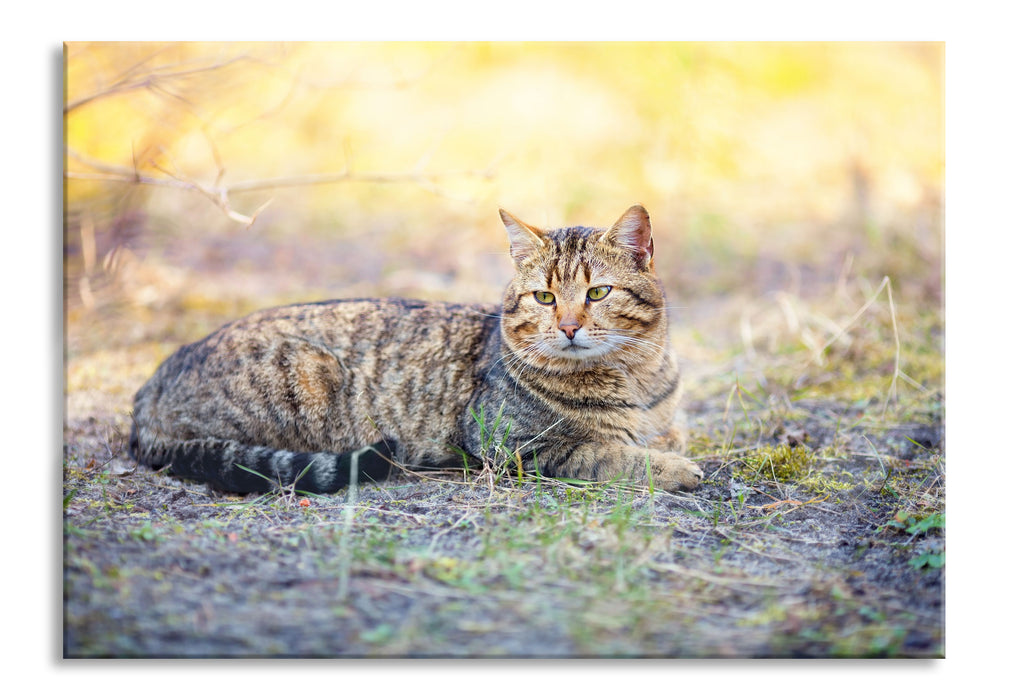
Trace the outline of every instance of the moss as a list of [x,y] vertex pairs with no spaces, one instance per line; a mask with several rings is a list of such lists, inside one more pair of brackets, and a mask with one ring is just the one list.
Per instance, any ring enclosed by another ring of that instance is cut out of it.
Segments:
[[[846,491],[853,488],[853,483],[839,479],[836,475],[827,474],[820,472],[810,472],[806,477],[800,480],[801,485],[818,495],[832,495],[840,491]],[[851,477],[847,472],[843,472],[844,475]]]
[[808,476],[814,461],[814,454],[804,445],[793,446],[784,444],[772,447],[768,446],[760,447],[743,456],[743,477],[751,480],[764,479],[771,479],[779,481],[798,481]]

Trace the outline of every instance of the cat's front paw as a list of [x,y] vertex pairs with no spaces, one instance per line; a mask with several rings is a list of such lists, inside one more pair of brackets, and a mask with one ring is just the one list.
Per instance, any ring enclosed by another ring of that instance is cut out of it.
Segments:
[[695,463],[684,457],[669,453],[652,453],[652,481],[654,485],[667,491],[684,490],[693,490],[698,486],[703,478],[703,471]]

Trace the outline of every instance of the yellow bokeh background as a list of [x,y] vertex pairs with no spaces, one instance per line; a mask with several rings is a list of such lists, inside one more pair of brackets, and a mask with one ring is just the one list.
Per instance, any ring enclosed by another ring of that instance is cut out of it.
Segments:
[[[536,226],[608,225],[631,203],[642,202],[653,215],[660,271],[680,281],[679,293],[712,294],[747,286],[755,262],[766,257],[831,273],[854,254],[856,270],[895,279],[941,276],[944,169],[944,45],[933,43],[74,43],[66,44],[67,248],[72,256],[83,215],[98,233],[128,209],[144,212],[143,230],[167,246],[198,246],[221,235],[239,243],[317,235],[323,241],[363,240],[403,266],[427,266],[441,257],[456,280],[484,280],[481,270],[459,271],[472,260],[504,251],[505,241],[496,212],[500,205]],[[343,172],[351,177],[341,182],[229,192],[233,212],[247,216],[266,206],[250,227],[237,221],[201,193],[179,186],[187,182],[206,188]],[[149,187],[92,177],[113,167],[141,173],[160,182]],[[305,283],[306,290],[339,293],[344,287],[336,281]],[[433,295],[469,296],[467,285]],[[487,288],[501,283],[498,270]]]

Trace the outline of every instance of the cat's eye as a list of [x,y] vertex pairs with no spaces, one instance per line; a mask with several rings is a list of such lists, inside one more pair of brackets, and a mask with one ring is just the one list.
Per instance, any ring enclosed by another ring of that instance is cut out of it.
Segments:
[[555,297],[553,293],[546,291],[538,291],[534,293],[535,299],[540,303],[545,305],[554,304]]
[[590,288],[587,293],[587,298],[592,301],[598,301],[606,297],[611,290],[611,286],[604,285]]

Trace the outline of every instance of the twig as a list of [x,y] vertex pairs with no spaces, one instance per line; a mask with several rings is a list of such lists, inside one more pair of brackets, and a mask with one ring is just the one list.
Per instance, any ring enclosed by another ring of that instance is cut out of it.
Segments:
[[781,511],[776,511],[784,515],[795,511],[802,507],[821,502],[827,500],[828,496],[823,497],[806,501],[805,502],[792,499],[781,499],[775,500],[769,503],[755,506],[749,505],[745,506],[748,508],[767,511],[774,510],[783,505],[793,505],[796,507]]
[[415,183],[428,188],[437,180],[463,177],[490,179],[494,177],[494,172],[490,167],[482,171],[470,170],[432,172],[374,173],[361,173],[348,170],[338,173],[311,174],[244,181],[228,185],[220,185],[223,169],[218,162],[218,175],[213,186],[203,185],[176,172],[171,172],[156,164],[151,165],[167,176],[161,177],[144,174],[135,166],[131,168],[104,163],[83,155],[67,146],[67,155],[96,172],[66,171],[65,177],[72,179],[120,182],[139,185],[167,187],[200,193],[209,199],[231,219],[249,226],[273,200],[267,200],[248,216],[234,210],[230,203],[230,194],[283,188],[325,185],[349,182],[368,182],[382,184]]
[[696,578],[706,582],[732,589],[738,590],[742,587],[753,587],[778,589],[790,587],[786,584],[774,582],[766,582],[740,579],[736,579],[708,574],[698,570],[688,569],[672,563],[651,562],[648,567],[654,570],[664,571],[681,576]]
[[240,56],[225,61],[206,66],[170,71],[158,72],[154,71],[142,77],[134,79],[132,73],[143,61],[131,68],[119,79],[107,87],[65,105],[63,111],[65,115],[93,101],[116,94],[144,89],[149,89],[187,103],[189,102],[168,90],[160,83],[174,79],[215,70],[248,58],[244,56]]

